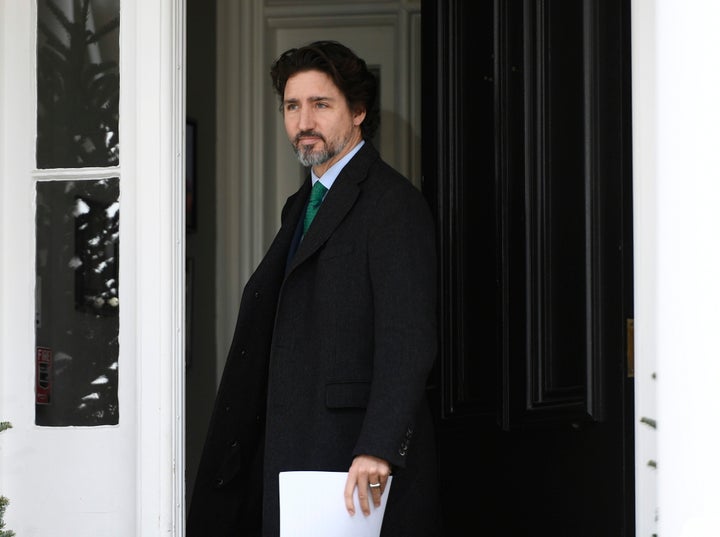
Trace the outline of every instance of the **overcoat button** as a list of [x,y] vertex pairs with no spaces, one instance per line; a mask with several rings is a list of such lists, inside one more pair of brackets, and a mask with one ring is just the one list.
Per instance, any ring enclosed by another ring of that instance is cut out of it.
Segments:
[[258,299],[259,297],[260,299],[261,293],[259,291],[255,291],[254,296],[254,298]]
[[230,445],[231,448],[235,448],[239,447],[240,444],[238,440],[234,440]]
[[221,487],[224,483],[224,479],[222,478],[217,478],[215,481],[216,488],[217,487]]

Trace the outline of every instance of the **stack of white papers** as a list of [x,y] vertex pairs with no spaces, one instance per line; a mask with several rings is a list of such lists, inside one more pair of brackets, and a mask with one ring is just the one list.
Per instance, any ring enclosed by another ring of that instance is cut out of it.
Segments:
[[348,472],[293,471],[279,473],[280,523],[280,537],[379,537],[386,503],[390,489],[392,475],[389,478],[382,496],[381,506],[376,508],[370,500],[370,515],[364,515],[360,508],[356,489],[355,494],[356,513],[352,517],[346,510],[344,499],[344,490]]

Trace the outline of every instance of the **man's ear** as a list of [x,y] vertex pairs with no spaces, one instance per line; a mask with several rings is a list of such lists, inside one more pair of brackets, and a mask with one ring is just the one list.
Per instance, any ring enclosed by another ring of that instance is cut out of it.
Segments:
[[362,123],[366,116],[366,112],[365,109],[357,109],[353,114],[353,124],[354,126],[358,126]]

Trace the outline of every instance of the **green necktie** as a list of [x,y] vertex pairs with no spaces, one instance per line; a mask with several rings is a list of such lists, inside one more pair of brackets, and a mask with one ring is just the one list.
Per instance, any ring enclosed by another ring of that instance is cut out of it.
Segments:
[[322,202],[324,196],[328,189],[319,181],[316,181],[312,188],[309,201],[304,218],[303,234],[305,234],[307,231]]

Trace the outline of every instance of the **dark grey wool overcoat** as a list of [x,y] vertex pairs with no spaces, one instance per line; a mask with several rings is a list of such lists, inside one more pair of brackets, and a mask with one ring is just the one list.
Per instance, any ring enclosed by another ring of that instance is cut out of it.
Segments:
[[393,468],[393,483],[388,495],[382,537],[420,537],[440,535],[436,459],[433,421],[426,399],[426,386],[436,353],[436,263],[434,227],[428,205],[419,191],[406,179],[384,162],[368,141],[339,173],[305,238],[299,243],[298,225],[310,192],[310,176],[296,193],[289,197],[282,211],[280,230],[244,289],[234,336],[219,389],[196,481],[187,522],[187,537],[279,537],[278,473],[287,470],[348,471],[355,454],[369,454],[388,460]]

